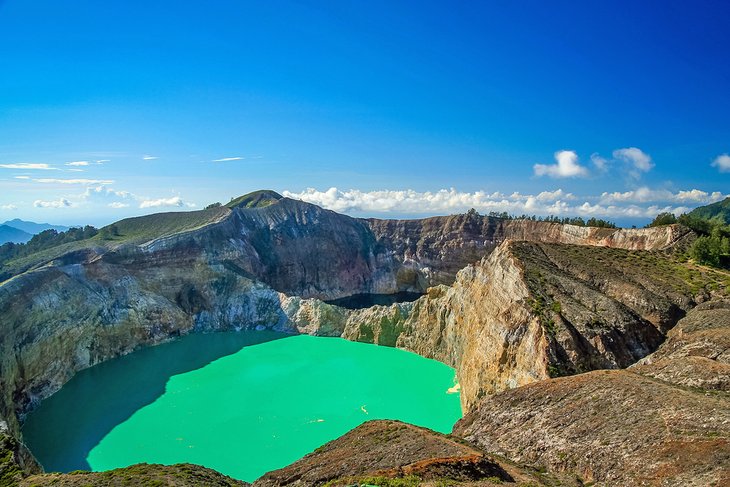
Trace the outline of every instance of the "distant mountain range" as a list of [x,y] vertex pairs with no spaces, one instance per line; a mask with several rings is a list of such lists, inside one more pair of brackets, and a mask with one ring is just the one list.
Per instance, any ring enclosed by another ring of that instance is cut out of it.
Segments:
[[33,236],[33,235],[24,231],[8,225],[2,224],[0,227],[0,245],[8,242],[19,243],[24,243],[30,240]]
[[68,230],[70,227],[58,225],[53,225],[46,223],[39,223],[21,220],[16,218],[0,224],[0,245],[8,242],[19,243],[24,243],[28,241],[35,235],[45,230],[52,229],[61,232]]

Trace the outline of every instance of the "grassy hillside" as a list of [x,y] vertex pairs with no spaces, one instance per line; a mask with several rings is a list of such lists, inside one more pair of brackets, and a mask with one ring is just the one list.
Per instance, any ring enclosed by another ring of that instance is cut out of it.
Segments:
[[140,217],[124,219],[101,229],[100,233],[96,238],[101,241],[141,244],[157,238],[173,235],[179,233],[197,229],[220,220],[230,212],[226,207],[217,207],[199,211],[159,213]]
[[216,206],[197,211],[160,213],[121,220],[100,229],[98,234],[90,238],[49,246],[33,253],[16,257],[0,263],[0,282],[13,276],[57,258],[69,252],[85,249],[95,249],[103,250],[125,244],[140,245],[156,239],[198,229],[221,220],[234,208],[263,208],[275,203],[283,197],[272,190],[260,190],[236,198],[224,206]]
[[229,208],[262,208],[278,202],[282,197],[281,195],[271,190],[259,190],[239,197],[232,200],[226,205]]
[[225,207],[218,207],[205,210],[185,212],[170,212],[125,219],[102,228],[97,234],[92,237],[48,247],[31,254],[11,259],[1,264],[0,269],[0,283],[4,280],[55,259],[67,253],[84,249],[97,249],[102,250],[115,247],[124,244],[142,244],[155,239],[197,229],[209,224],[219,221],[231,211]]
[[708,205],[696,208],[688,214],[689,216],[708,220],[713,220],[730,226],[730,197],[721,201]]

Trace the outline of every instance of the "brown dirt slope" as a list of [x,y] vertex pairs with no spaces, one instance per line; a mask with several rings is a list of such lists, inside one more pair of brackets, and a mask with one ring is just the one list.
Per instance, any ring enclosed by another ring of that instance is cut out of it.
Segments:
[[515,461],[544,467],[553,472],[568,471],[578,474],[586,481],[608,486],[713,486],[730,485],[730,396],[724,393],[712,393],[679,387],[625,370],[610,371],[606,370],[544,381],[486,397],[477,409],[457,423],[453,432],[487,451],[501,454]]
[[479,450],[454,437],[397,421],[381,420],[367,422],[285,468],[267,473],[255,482],[254,486],[265,487],[281,486],[356,485],[408,486],[415,485],[491,485],[495,484],[548,486],[577,485],[538,472],[521,469],[510,463],[485,454]]

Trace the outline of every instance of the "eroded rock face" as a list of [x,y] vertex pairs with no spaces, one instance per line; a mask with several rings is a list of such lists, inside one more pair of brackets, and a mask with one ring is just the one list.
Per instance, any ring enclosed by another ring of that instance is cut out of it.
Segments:
[[676,225],[647,229],[613,229],[585,227],[527,220],[507,220],[472,214],[464,214],[416,220],[387,220],[369,219],[365,221],[376,239],[401,265],[399,281],[417,283],[414,287],[432,286],[452,283],[456,275],[466,264],[477,262],[506,240],[529,241],[611,247],[632,250],[659,250],[668,249],[692,238],[692,234],[686,228]]
[[632,371],[681,386],[730,392],[730,300],[703,302],[687,314],[667,335],[667,339],[658,350],[631,367]]
[[509,245],[505,244],[477,265],[470,266],[460,271],[452,288],[436,288],[416,302],[396,345],[455,366],[460,383],[463,409],[468,411],[474,402],[484,394],[548,378],[548,342],[538,318],[527,305],[529,290]]
[[[460,270],[453,285],[430,288],[427,294],[409,306],[350,314],[344,336],[350,339],[368,341],[370,336],[399,334],[395,345],[454,366],[461,385],[463,411],[469,411],[482,396],[556,376],[573,374],[596,369],[627,367],[653,351],[661,344],[668,329],[700,300],[706,299],[706,289],[697,286],[699,281],[717,284],[727,277],[708,269],[701,280],[681,278],[684,267],[669,255],[633,252],[610,248],[508,241],[480,262]],[[383,320],[373,313],[390,317]]]

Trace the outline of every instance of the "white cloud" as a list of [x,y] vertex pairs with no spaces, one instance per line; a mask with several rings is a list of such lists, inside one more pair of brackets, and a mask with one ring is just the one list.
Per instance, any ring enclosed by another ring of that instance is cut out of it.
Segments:
[[12,169],[35,170],[58,170],[58,168],[53,167],[48,164],[42,163],[15,163],[11,164],[0,164],[0,168]]
[[630,176],[635,179],[639,179],[642,173],[645,173],[651,170],[654,166],[651,157],[638,148],[634,147],[613,150],[613,157],[626,163],[629,167],[628,171]]
[[600,202],[605,204],[616,203],[624,203],[629,202],[638,203],[655,202],[693,204],[707,204],[722,200],[725,196],[720,192],[715,192],[709,193],[698,189],[686,190],[682,190],[675,193],[665,189],[651,189],[647,187],[641,187],[637,189],[625,192],[601,193]]
[[213,160],[210,162],[226,162],[233,161],[242,160],[245,158],[236,156],[237,157],[226,157],[218,159]]
[[113,202],[108,204],[109,207],[116,209],[126,208],[130,206],[130,205],[125,203],[119,202]]
[[718,156],[712,161],[712,166],[717,168],[721,172],[730,172],[730,156],[726,153]]
[[98,164],[102,164],[107,162],[111,162],[111,161],[107,159],[103,159],[101,160],[96,160],[95,162]]
[[7,204],[3,205],[0,205],[0,209],[3,210],[16,210],[17,208],[17,206],[12,204]]
[[145,155],[141,158],[144,160],[153,160],[158,159],[158,157],[149,155]]
[[91,186],[86,188],[85,192],[81,196],[85,199],[95,196],[107,196],[118,197],[124,199],[133,198],[137,197],[130,192],[126,191],[119,191],[109,187],[110,186],[97,186],[95,187]]
[[609,163],[608,160],[602,157],[597,153],[593,153],[590,157],[593,164],[599,172],[607,172]]
[[145,208],[168,207],[178,207],[189,206],[184,202],[180,196],[174,196],[176,197],[153,199],[147,199],[140,202],[139,208]]
[[64,164],[67,166],[88,166],[91,164],[87,161],[71,161],[73,162],[68,162]]
[[16,179],[27,180],[31,179],[30,176],[21,175],[19,176],[15,176],[14,178]]
[[71,184],[94,185],[105,185],[112,184],[115,182],[112,180],[80,179],[67,179],[45,178],[40,178],[32,180],[35,182],[41,183],[60,184]]
[[685,191],[680,191],[674,195],[673,201],[678,202],[686,202],[707,204],[719,201],[725,198],[727,196],[717,191],[710,193],[695,189]]
[[539,201],[546,201],[569,200],[574,200],[576,197],[571,193],[565,193],[562,189],[558,189],[554,191],[544,191],[538,194],[535,198]]
[[651,218],[664,211],[680,214],[695,206],[720,200],[725,196],[720,192],[710,193],[695,189],[673,193],[667,190],[654,190],[647,188],[621,193],[604,193],[600,196],[579,197],[561,190],[547,191],[534,195],[491,193],[480,191],[470,193],[460,192],[452,188],[433,192],[419,192],[412,190],[386,190],[366,192],[354,189],[343,191],[333,188],[323,191],[309,188],[300,192],[283,191],[283,195],[290,198],[299,199],[336,211],[350,213],[381,213],[414,214],[418,215],[459,213],[474,208],[481,213],[506,212],[516,215],[526,214],[612,218]]
[[50,201],[36,200],[33,205],[34,207],[39,208],[59,208],[70,207],[73,205],[65,198],[59,198],[61,199]]
[[533,166],[534,172],[536,176],[547,176],[556,178],[581,177],[588,175],[588,170],[579,164],[577,154],[573,151],[563,150],[555,153],[556,164],[551,165],[537,164]]

